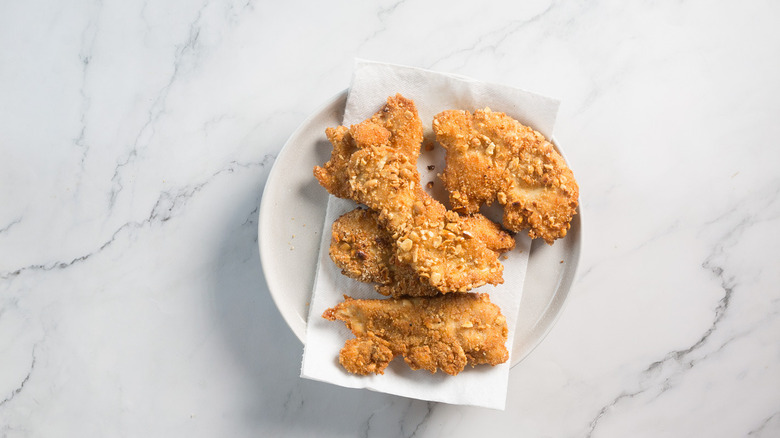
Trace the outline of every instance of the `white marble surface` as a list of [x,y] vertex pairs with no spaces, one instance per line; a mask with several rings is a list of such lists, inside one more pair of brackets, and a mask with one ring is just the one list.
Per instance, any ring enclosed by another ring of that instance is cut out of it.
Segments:
[[[470,436],[490,435],[555,437],[728,436],[780,436],[780,190],[780,32],[777,27],[780,8],[775,2],[509,2],[490,4],[440,2],[68,1],[40,0],[0,4],[0,426],[0,436]],[[519,87],[562,99],[556,131],[581,185],[584,247],[579,273],[563,316],[544,342],[511,372],[506,411],[434,404],[303,380],[298,377],[302,347],[275,309],[261,273],[257,245],[257,212],[265,180],[284,141],[309,113],[348,85],[354,57],[425,67]]]

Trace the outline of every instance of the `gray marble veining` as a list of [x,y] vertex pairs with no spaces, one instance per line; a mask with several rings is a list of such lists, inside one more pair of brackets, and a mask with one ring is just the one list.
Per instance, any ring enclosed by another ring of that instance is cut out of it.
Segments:
[[[690,1],[652,4],[602,1],[579,4],[547,1],[456,4],[449,2],[167,2],[74,0],[66,3],[46,1],[0,5],[0,377],[0,436],[479,436],[487,431],[501,435],[573,437],[644,436],[778,436],[780,430],[780,245],[779,173],[780,38],[775,21],[780,9],[773,4]],[[581,186],[584,250],[565,312],[544,342],[511,372],[505,412],[430,403],[299,379],[302,346],[277,313],[264,281],[257,249],[257,214],[265,180],[284,141],[307,115],[349,84],[354,57],[435,69],[528,89],[562,100],[555,130]]]

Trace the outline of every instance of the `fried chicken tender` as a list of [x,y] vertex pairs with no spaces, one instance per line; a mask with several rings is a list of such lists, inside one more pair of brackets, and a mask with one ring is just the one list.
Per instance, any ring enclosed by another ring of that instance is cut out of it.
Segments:
[[388,98],[385,106],[378,112],[370,118],[358,124],[349,127],[342,126],[326,129],[326,136],[333,146],[330,160],[322,167],[318,166],[314,167],[314,174],[322,186],[326,188],[329,193],[341,198],[349,198],[349,188],[347,182],[346,166],[352,154],[360,147],[375,145],[387,145],[404,154],[414,161],[419,156],[423,135],[422,122],[417,114],[416,106],[412,100],[405,98],[399,94]]
[[422,125],[413,102],[397,95],[388,99],[387,105],[370,119],[350,127],[329,128],[326,133],[334,148],[329,161],[323,167],[316,166],[313,173],[323,187],[335,196],[351,199],[379,212],[379,224],[390,232],[395,242],[397,262],[410,265],[416,274],[441,292],[466,291],[485,284],[498,284],[502,282],[503,267],[498,261],[497,255],[488,249],[483,242],[464,234],[460,217],[432,198],[422,189],[416,163],[422,141]]
[[[407,296],[430,296],[437,295],[439,291],[427,283],[421,282],[419,277],[411,266],[399,263],[395,255],[396,247],[391,234],[378,224],[378,212],[358,208],[341,216],[333,223],[331,243],[329,250],[330,257],[346,276],[367,283],[378,283],[375,287],[380,294],[396,297]],[[464,233],[484,242],[489,249],[499,254],[514,249],[515,240],[497,224],[480,214],[461,217],[464,228]]]
[[486,247],[485,243],[465,233],[465,228],[459,215],[447,209],[424,191],[419,183],[419,175],[415,163],[408,160],[406,156],[384,146],[362,148],[354,153],[347,167],[353,200],[364,204],[379,213],[379,223],[391,232],[396,244],[396,257],[399,262],[410,265],[418,276],[443,293],[458,291],[463,292],[487,284],[498,284],[503,282],[503,267],[498,260],[498,255]]
[[434,297],[368,300],[358,300],[345,296],[345,301],[325,311],[322,316],[329,320],[343,320],[356,337],[347,341],[339,356],[340,363],[348,372],[363,375],[372,374],[384,374],[384,369],[395,356],[402,355],[406,363],[414,370],[424,369],[434,373],[439,369],[448,374],[455,375],[462,371],[466,364],[476,365],[485,364],[496,365],[507,361],[509,357],[506,345],[508,331],[506,321],[498,306],[490,302],[487,294],[453,293]]
[[520,123],[503,113],[493,112],[487,107],[472,114],[466,111],[452,110],[442,112],[434,117],[433,126],[437,140],[447,151],[445,172],[442,176],[453,209],[459,212],[472,213],[477,212],[482,204],[490,204],[497,200],[504,208],[503,226],[516,233],[527,228],[530,238],[542,238],[549,244],[566,235],[578,204],[579,189],[573,174],[562,157],[540,133]]

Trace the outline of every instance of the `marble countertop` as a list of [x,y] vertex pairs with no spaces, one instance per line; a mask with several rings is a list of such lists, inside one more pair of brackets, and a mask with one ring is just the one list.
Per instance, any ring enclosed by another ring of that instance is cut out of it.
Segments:
[[[440,2],[289,2],[231,1],[180,2],[45,0],[0,5],[0,437],[78,436],[478,436],[482,434],[545,437],[736,436],[767,437],[780,435],[780,207],[780,58],[779,5],[766,2],[505,2],[487,5]],[[450,72],[530,90],[562,100],[555,130],[581,186],[583,253],[563,315],[541,345],[511,371],[506,411],[431,403],[300,379],[301,344],[281,317],[268,292],[258,256],[257,219],[264,183],[285,140],[312,111],[348,86],[355,57]]]

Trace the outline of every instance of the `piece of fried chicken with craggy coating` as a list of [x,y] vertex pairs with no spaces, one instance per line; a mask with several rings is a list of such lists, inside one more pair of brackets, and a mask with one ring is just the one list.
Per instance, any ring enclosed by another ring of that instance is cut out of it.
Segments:
[[[346,276],[367,283],[376,283],[376,290],[381,294],[395,297],[406,296],[430,296],[437,295],[439,291],[427,283],[422,282],[414,270],[408,265],[400,263],[395,256],[396,247],[391,234],[378,224],[378,215],[375,211],[358,208],[339,217],[332,225],[332,236],[329,251],[330,257]],[[497,224],[480,214],[472,216],[461,216],[464,227],[464,234],[483,241],[489,249],[500,254],[514,249],[515,240]]]
[[396,257],[400,263],[410,265],[418,276],[443,293],[467,291],[485,284],[499,284],[503,282],[503,268],[496,253],[487,248],[484,242],[469,235],[459,215],[447,209],[423,190],[420,184],[416,163],[410,161],[405,155],[385,146],[375,146],[361,149],[353,154],[347,167],[352,199],[365,205],[379,213],[378,223],[391,233],[396,245]]
[[345,301],[325,311],[323,317],[329,320],[342,320],[356,337],[347,341],[339,356],[339,362],[348,372],[362,375],[381,374],[394,357],[400,354],[411,369],[424,369],[434,373],[439,369],[448,374],[455,375],[462,371],[467,364],[473,365],[486,364],[495,365],[506,362],[509,356],[506,346],[508,331],[506,321],[498,306],[490,302],[488,294],[464,293],[455,293],[432,297],[404,298],[399,299],[357,300],[345,296]]
[[358,148],[373,145],[387,145],[403,153],[414,160],[419,156],[423,135],[422,122],[418,115],[414,102],[400,95],[388,97],[386,104],[375,114],[370,118],[358,124],[350,126],[330,127],[326,129],[326,136],[333,146],[333,150],[329,161],[322,166],[316,166],[313,173],[322,186],[335,196],[342,198],[349,198],[349,188],[347,182],[346,166],[349,158]]
[[551,143],[541,134],[506,115],[486,108],[472,113],[459,110],[444,111],[434,117],[433,126],[437,140],[447,151],[445,171],[442,176],[453,209],[459,212],[473,213],[478,211],[481,205],[498,201],[504,208],[503,226],[514,233],[526,229],[531,238],[542,238],[549,244],[566,235],[578,204],[579,189],[573,173]]

